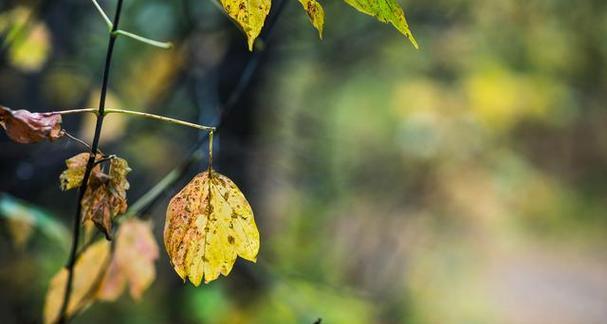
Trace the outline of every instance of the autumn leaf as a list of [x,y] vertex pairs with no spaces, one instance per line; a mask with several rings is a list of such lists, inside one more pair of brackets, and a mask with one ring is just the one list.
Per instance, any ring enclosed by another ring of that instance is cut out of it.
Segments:
[[[66,161],[67,169],[62,172],[60,176],[60,188],[64,191],[79,187],[81,186],[83,179],[87,163],[89,159],[90,153],[81,153],[77,155],[72,157]],[[96,165],[93,169],[92,173],[94,178],[98,178],[103,177],[101,170],[100,165]],[[101,157],[98,154],[97,157]]]
[[15,111],[0,105],[0,124],[5,130],[9,138],[17,143],[27,144],[39,142],[47,140],[52,141],[59,139],[64,135],[61,126],[62,119],[60,114],[46,113],[33,113],[26,110],[17,110]]
[[343,0],[348,4],[355,8],[359,11],[368,15],[375,17],[380,21],[386,23],[391,23],[395,28],[409,39],[416,49],[419,49],[419,45],[412,34],[409,27],[403,10],[396,0]]
[[138,300],[142,297],[143,293],[155,279],[156,275],[154,263],[159,256],[158,246],[153,236],[151,223],[134,218],[126,221],[121,225],[117,235],[114,256],[97,295],[97,299],[108,301],[115,301],[123,292],[128,281],[130,295],[133,299]]
[[[114,157],[110,160],[109,173],[104,173],[99,163],[94,167],[82,201],[82,221],[85,225],[90,220],[110,239],[112,226],[112,220],[117,216],[126,212],[128,207],[126,193],[130,186],[127,180],[127,174],[131,171],[126,160],[118,157]],[[81,186],[89,157],[89,153],[81,153],[65,161],[67,168],[60,176],[60,186],[62,190],[69,190]]]
[[324,21],[324,16],[325,18],[323,7],[315,0],[299,0],[299,1],[308,15],[310,21],[314,27],[318,30],[319,36],[322,40],[323,33]]
[[[102,276],[109,265],[110,257],[110,243],[102,240],[95,243],[85,250],[79,257],[74,266],[73,280],[71,297],[66,313],[69,318],[92,302],[101,282]],[[44,307],[44,323],[55,323],[59,320],[61,308],[63,301],[68,273],[67,269],[63,268],[51,279],[47,292]]]
[[82,201],[82,222],[84,223],[88,220],[92,220],[100,231],[104,233],[107,239],[111,239],[112,224],[112,220],[117,216],[125,213],[128,207],[126,193],[129,188],[129,184],[125,176],[131,171],[126,160],[116,157],[112,159],[111,158],[109,176],[93,178],[89,183]]
[[229,17],[234,20],[247,36],[248,46],[249,50],[252,51],[254,42],[259,35],[264,24],[266,17],[270,10],[271,4],[271,0],[221,0],[221,3]]
[[220,274],[226,276],[230,273],[237,256],[255,262],[259,247],[259,234],[250,205],[238,187],[228,178],[211,169],[199,174],[170,201],[167,211],[164,233],[164,243],[171,262],[175,270],[182,279],[188,278],[195,286],[200,285],[202,278],[207,283],[218,278]]

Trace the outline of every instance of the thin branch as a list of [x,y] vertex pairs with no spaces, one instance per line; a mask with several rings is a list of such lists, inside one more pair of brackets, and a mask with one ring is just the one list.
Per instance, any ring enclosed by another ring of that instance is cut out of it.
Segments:
[[[59,314],[58,323],[62,324],[67,322],[69,318],[69,314],[67,312],[72,290],[74,274],[74,268],[76,261],[80,232],[82,208],[82,203],[91,173],[94,166],[95,158],[99,145],[105,112],[105,107],[109,78],[110,69],[116,38],[116,34],[110,33],[109,37],[103,76],[101,91],[94,136],[90,154],[83,177],[82,185],[79,189],[76,211],[73,221],[73,228],[72,245],[68,261],[66,267],[68,274],[64,295]],[[123,0],[118,0],[112,31],[113,33],[118,27],[122,10]]]
[[97,114],[98,112],[98,108],[86,108],[82,109],[75,109],[58,111],[54,111],[46,113],[43,113],[46,115],[59,114],[63,115],[81,113],[90,113]]
[[162,42],[154,40],[144,37],[119,29],[114,32],[114,34],[119,35],[125,36],[141,42],[149,45],[165,49],[169,49],[173,46],[171,42]]
[[172,118],[154,114],[134,111],[130,110],[114,109],[108,109],[104,112],[107,114],[114,113],[118,113],[136,116],[154,119],[178,125],[190,127],[206,131],[211,131],[215,129],[215,127],[201,125]]
[[91,0],[99,13],[102,17],[106,23],[106,24],[111,31],[113,29],[113,25],[111,21],[100,5],[98,3],[96,0]]

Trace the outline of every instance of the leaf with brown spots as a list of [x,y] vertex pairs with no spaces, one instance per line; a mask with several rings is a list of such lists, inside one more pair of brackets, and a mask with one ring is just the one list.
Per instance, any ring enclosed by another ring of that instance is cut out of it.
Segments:
[[[73,271],[74,271],[71,298],[66,313],[69,318],[93,302],[93,298],[97,292],[103,275],[109,265],[110,257],[110,243],[106,241],[98,241],[85,250],[79,257],[76,262]],[[67,269],[63,268],[51,279],[47,292],[44,307],[44,323],[55,323],[58,321],[65,291],[68,274]]]
[[[128,207],[126,193],[130,186],[127,180],[127,174],[131,171],[126,160],[114,156],[109,163],[109,172],[105,173],[102,169],[100,164],[95,165],[88,183],[82,202],[82,222],[92,221],[106,236],[109,240],[112,226],[112,219],[121,214],[125,213]],[[88,153],[81,153],[65,161],[68,168],[60,174],[60,186],[62,190],[69,190],[81,186],[90,154]],[[101,156],[97,154],[97,159]]]
[[151,223],[134,218],[123,222],[118,231],[114,255],[110,267],[107,272],[96,298],[107,301],[115,301],[123,292],[128,281],[130,295],[134,300],[139,300],[145,291],[154,280],[156,276],[154,265],[155,260],[159,257],[159,253],[158,246],[153,236]]
[[271,0],[221,0],[221,3],[229,17],[234,20],[247,36],[248,47],[250,51],[252,51],[254,42],[259,35],[264,24],[266,17],[270,10],[271,4]]
[[250,205],[238,187],[228,178],[211,169],[199,174],[170,201],[167,211],[164,233],[164,243],[171,262],[175,270],[182,279],[189,279],[196,287],[203,281],[207,283],[218,278],[220,274],[227,276],[230,272],[237,257],[238,256],[255,263],[259,248],[259,234]]
[[107,239],[111,239],[112,221],[115,217],[126,212],[128,207],[126,193],[129,188],[129,184],[126,178],[127,174],[131,171],[126,160],[116,157],[111,159],[109,175],[102,173],[102,176],[92,177],[87,188],[82,201],[82,223],[92,219],[95,224],[105,235]]
[[324,19],[325,16],[323,8],[318,1],[314,0],[299,0],[299,1],[308,15],[309,19],[312,24],[317,30],[319,34],[320,40],[323,37]]
[[[86,167],[90,154],[91,153],[81,153],[66,160],[67,169],[62,172],[60,176],[60,186],[61,190],[66,191],[75,188],[80,187],[82,183]],[[96,165],[93,169],[92,174],[94,178],[98,178],[106,176],[102,174],[100,165]]]
[[5,130],[9,138],[17,143],[27,144],[39,142],[47,140],[52,141],[59,139],[64,135],[61,126],[62,119],[60,114],[46,113],[33,113],[26,110],[17,110],[15,111],[0,105],[0,124]]

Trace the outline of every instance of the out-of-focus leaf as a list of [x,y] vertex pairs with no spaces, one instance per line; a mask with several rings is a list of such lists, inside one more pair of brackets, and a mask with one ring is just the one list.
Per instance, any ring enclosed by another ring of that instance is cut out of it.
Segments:
[[[12,222],[31,224],[33,226],[37,228],[46,236],[60,243],[60,246],[67,248],[68,246],[70,234],[62,224],[56,221],[54,217],[43,211],[13,197],[3,192],[0,196],[0,215],[9,221],[9,230]],[[22,237],[18,238],[13,236],[16,241],[22,240],[26,241],[29,236],[24,233],[14,233]],[[14,227],[19,227],[19,224]]]
[[[69,304],[67,308],[67,316],[70,317],[92,303],[99,287],[104,273],[109,265],[110,257],[110,243],[102,240],[93,244],[82,253],[76,262],[74,268],[72,292]],[[63,268],[51,279],[45,300],[44,311],[44,323],[56,323],[60,316],[60,312],[63,300],[68,273],[67,269]]]
[[51,49],[50,33],[48,28],[44,22],[38,21],[29,8],[19,6],[0,15],[0,33],[6,33],[5,44],[10,42],[8,54],[9,63],[13,66],[25,72],[32,72],[39,71],[47,60],[49,54]]
[[403,10],[396,0],[343,0],[348,4],[355,8],[359,11],[368,15],[375,17],[380,21],[386,23],[391,23],[395,28],[409,39],[416,49],[420,47],[411,32],[405,17],[404,11]]
[[115,252],[109,269],[106,274],[96,298],[108,301],[114,301],[121,295],[125,288],[127,281],[130,287],[129,291],[132,298],[136,300],[140,299],[144,292],[154,280],[156,276],[154,265],[155,260],[159,257],[159,251],[158,246],[153,236],[151,223],[134,218],[124,222],[120,227],[117,234]]
[[226,12],[243,30],[247,37],[248,47],[250,51],[252,51],[254,42],[260,33],[271,6],[271,0],[220,0]]
[[9,138],[14,141],[19,143],[26,144],[34,143],[47,140],[52,141],[59,139],[64,135],[61,126],[62,119],[60,114],[44,113],[33,113],[26,110],[17,110],[15,111],[0,105],[0,124],[5,130]]
[[200,285],[202,278],[207,283],[218,278],[220,274],[227,276],[230,272],[236,259],[237,255],[247,260],[255,262],[259,248],[259,235],[250,205],[238,187],[228,178],[210,169],[199,174],[175,196],[171,200],[168,207],[164,231],[164,241],[166,249],[174,269],[183,280],[187,278],[196,286]]
[[314,27],[318,30],[319,36],[322,39],[324,23],[324,18],[325,16],[323,8],[320,3],[315,0],[299,0],[309,17],[310,21]]

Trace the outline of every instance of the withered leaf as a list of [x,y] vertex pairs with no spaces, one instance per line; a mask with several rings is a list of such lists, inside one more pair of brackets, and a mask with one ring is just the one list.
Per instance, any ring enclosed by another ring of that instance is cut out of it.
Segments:
[[95,224],[105,235],[107,239],[111,239],[112,221],[116,216],[125,213],[128,207],[126,193],[129,188],[129,184],[126,178],[127,174],[131,171],[126,160],[116,157],[111,160],[109,174],[104,177],[98,176],[95,181],[90,181],[82,202],[82,221],[92,220]]
[[64,135],[61,126],[62,119],[60,114],[46,113],[33,113],[26,110],[17,110],[15,111],[0,105],[0,124],[5,130],[9,138],[17,143],[27,144],[39,142],[47,140],[52,141],[59,139]]
[[130,296],[137,301],[141,298],[144,292],[154,280],[156,275],[154,264],[155,260],[159,257],[159,249],[152,232],[152,227],[150,222],[143,221],[136,218],[133,218],[126,221],[121,225],[117,235],[114,255],[110,267],[107,271],[96,298],[107,301],[115,301],[123,292],[128,281]]
[[[114,157],[110,160],[108,174],[103,171],[100,163],[94,166],[91,176],[82,201],[82,222],[92,221],[106,236],[109,240],[112,226],[112,219],[118,215],[125,213],[128,207],[126,193],[130,186],[127,180],[127,174],[131,171],[126,160],[118,157]],[[65,161],[68,168],[60,174],[60,186],[62,190],[68,190],[81,186],[89,157],[89,153],[81,153]],[[97,158],[101,157],[98,153]]]
[[[91,303],[100,285],[102,277],[109,264],[110,258],[110,243],[106,241],[98,241],[85,250],[80,256],[76,262],[73,271],[74,271],[71,297],[67,309],[67,314],[69,318]],[[68,270],[63,268],[51,279],[46,296],[44,308],[44,323],[56,323],[59,319],[68,276]]]
[[259,234],[250,205],[238,187],[228,178],[211,169],[199,174],[170,201],[167,211],[164,233],[164,243],[171,262],[175,270],[182,279],[188,278],[195,286],[200,285],[202,278],[207,283],[218,278],[220,274],[226,276],[230,273],[237,256],[255,262],[259,247]]
[[[82,183],[87,163],[89,159],[90,153],[81,153],[77,155],[72,157],[66,161],[67,169],[62,172],[60,176],[60,186],[63,191],[69,190],[75,188],[80,187]],[[97,178],[99,179],[105,177],[102,174],[100,165],[96,165],[93,169],[92,174],[93,178]]]

